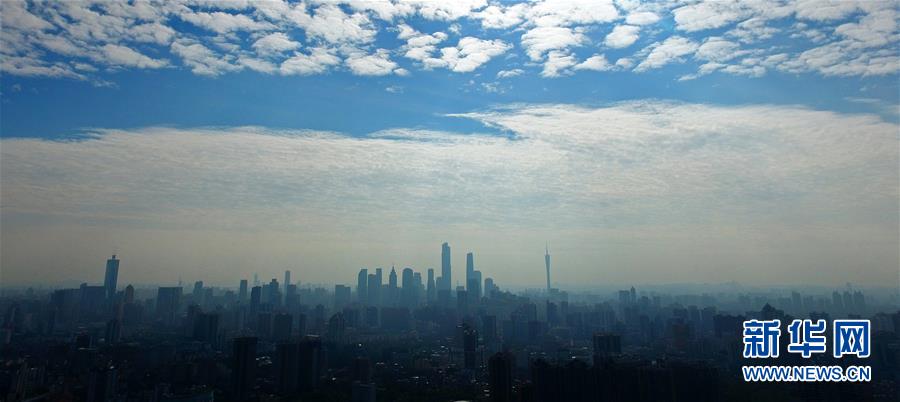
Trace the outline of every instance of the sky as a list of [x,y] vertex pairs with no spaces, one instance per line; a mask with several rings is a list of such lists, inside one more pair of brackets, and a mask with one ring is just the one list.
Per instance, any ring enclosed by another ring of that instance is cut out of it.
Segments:
[[440,243],[451,243],[455,280],[462,278],[465,252],[474,251],[476,266],[501,286],[542,286],[544,247],[550,242],[555,283],[562,286],[737,282],[756,285],[900,286],[900,3],[889,1],[526,1],[222,1],[40,2],[4,0],[0,7],[0,281],[5,285],[101,282],[105,258],[116,252],[122,259],[121,282],[172,284],[180,278],[230,286],[259,272],[261,278],[278,277],[288,268],[304,283],[352,283],[359,267],[440,268]]

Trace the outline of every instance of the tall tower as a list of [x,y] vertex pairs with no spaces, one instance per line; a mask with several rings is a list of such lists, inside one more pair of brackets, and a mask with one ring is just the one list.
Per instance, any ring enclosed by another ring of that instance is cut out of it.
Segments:
[[442,259],[441,274],[441,281],[442,289],[438,290],[448,290],[452,289],[451,268],[450,251],[450,247],[446,241],[442,245],[442,250],[441,255]]
[[467,290],[471,291],[469,283],[473,279],[474,275],[474,256],[472,252],[466,253],[466,270],[465,281],[466,281],[465,285]]
[[117,280],[119,265],[120,260],[117,259],[116,255],[112,255],[112,257],[107,260],[105,274],[104,286],[107,299],[111,299],[115,296],[117,284]]
[[289,285],[291,284],[291,272],[290,270],[286,270],[284,274],[284,284],[285,288]]
[[545,248],[545,256],[546,278],[546,284],[548,295],[551,290],[551,285],[550,272],[551,262],[550,264],[551,258],[549,252],[549,244],[547,244]]

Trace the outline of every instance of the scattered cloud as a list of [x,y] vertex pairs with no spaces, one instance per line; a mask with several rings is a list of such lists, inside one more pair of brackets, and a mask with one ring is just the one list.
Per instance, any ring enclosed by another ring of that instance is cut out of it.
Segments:
[[693,53],[698,49],[698,45],[689,39],[682,37],[677,36],[668,38],[664,41],[655,43],[648,47],[649,52],[644,60],[635,67],[635,71],[640,72],[649,70],[659,68],[669,63],[681,61],[683,56],[689,55]]
[[524,73],[524,70],[520,69],[512,69],[510,70],[502,70],[497,73],[497,78],[508,78],[518,76]]
[[640,28],[636,26],[628,25],[618,25],[607,35],[604,42],[606,46],[613,48],[624,48],[630,46],[638,40]]
[[[199,75],[214,77],[246,69],[265,74],[322,74],[336,69],[362,75],[409,74],[411,70],[444,68],[461,73],[473,72],[500,54],[525,55],[531,62],[542,64],[541,75],[547,77],[565,76],[584,47],[599,45],[622,50],[620,70],[634,60],[637,72],[660,68],[678,61],[696,61],[694,78],[713,71],[753,76],[772,71],[829,76],[880,76],[898,73],[900,4],[888,1],[752,1],[724,0],[638,4],[630,1],[590,0],[499,2],[476,0],[445,2],[405,0],[282,2],[200,2],[184,0],[145,3],[98,2],[89,7],[79,1],[47,3],[31,0],[0,1],[0,57],[0,71],[9,75],[73,79],[94,82],[110,82],[107,74],[126,69],[185,68]],[[396,47],[375,40],[386,32],[396,32],[401,44]],[[734,50],[734,57],[710,56],[715,44]],[[631,49],[643,35],[651,46]],[[455,46],[445,44],[450,34],[459,39]],[[436,31],[420,33],[425,25]],[[693,59],[687,58],[695,49],[700,51]],[[772,56],[785,58],[776,63]]]

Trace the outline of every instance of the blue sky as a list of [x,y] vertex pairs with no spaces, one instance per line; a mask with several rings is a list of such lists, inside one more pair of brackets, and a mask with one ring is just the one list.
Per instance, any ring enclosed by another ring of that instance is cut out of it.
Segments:
[[[4,5],[5,49],[1,135],[55,138],[89,127],[121,128],[154,125],[253,125],[342,131],[359,135],[391,127],[418,127],[470,131],[478,127],[440,116],[509,103],[601,103],[651,98],[720,104],[800,104],[819,109],[854,112],[874,112],[895,121],[898,101],[896,7],[893,2],[776,2],[652,3],[558,2],[554,4],[473,2],[454,6],[432,2],[408,6],[396,5],[379,15],[377,2],[359,2],[350,6],[329,2],[293,3],[271,13],[244,2],[168,4],[147,10],[109,5],[73,6]],[[443,66],[442,49],[458,48],[463,37],[480,42],[470,50],[476,59],[463,67]],[[294,55],[307,55],[319,48],[338,59],[291,72],[284,64]],[[626,59],[632,67],[577,67],[595,55],[610,63]],[[323,19],[323,26],[291,20],[284,9]],[[179,49],[201,45],[219,64]],[[375,57],[354,68],[347,63],[358,54]],[[266,64],[270,71],[253,70],[246,59]],[[126,55],[106,52],[108,45],[128,48]],[[615,43],[609,36],[622,27],[628,34]],[[156,37],[135,28],[155,24]],[[649,58],[656,48],[672,48],[657,58]],[[499,78],[500,71],[516,71],[515,77]],[[245,17],[243,26],[228,23],[237,16]],[[410,54],[414,49],[429,49],[424,57]],[[695,78],[704,67],[715,71]],[[316,34],[305,34],[311,25]]]
[[[0,131],[3,274],[15,283],[32,281],[28,266],[55,272],[61,264],[74,266],[61,279],[78,280],[115,249],[138,268],[134,281],[158,281],[173,271],[224,282],[258,269],[280,270],[302,260],[320,269],[296,267],[314,280],[338,281],[362,266],[411,265],[418,269],[434,265],[436,245],[449,240],[461,257],[470,249],[499,280],[522,285],[539,282],[543,243],[555,243],[562,284],[602,278],[620,283],[710,281],[767,282],[754,271],[791,283],[881,283],[898,280],[898,125],[900,57],[897,2],[868,1],[717,1],[707,2],[565,1],[499,2],[492,1],[198,2],[0,2]],[[525,276],[510,269],[534,263],[537,268]],[[47,240],[59,245],[52,253],[42,249]]]

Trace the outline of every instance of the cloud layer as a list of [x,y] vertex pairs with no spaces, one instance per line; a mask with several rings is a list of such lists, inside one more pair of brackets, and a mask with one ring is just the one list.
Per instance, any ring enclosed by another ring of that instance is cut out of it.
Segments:
[[[545,77],[562,77],[573,73],[593,57],[604,56],[614,61],[609,69],[588,68],[596,71],[627,70],[642,73],[680,63],[692,63],[694,71],[681,77],[692,80],[714,72],[757,77],[773,71],[828,76],[877,76],[897,73],[900,63],[897,1],[747,1],[727,0],[641,3],[633,1],[594,0],[536,1],[519,3],[475,0],[445,2],[420,0],[215,2],[200,0],[116,2],[69,1],[48,3],[18,0],[0,2],[3,41],[0,69],[4,74],[89,80],[103,84],[105,73],[125,69],[185,68],[198,75],[215,76],[246,70],[267,74],[298,75],[323,74],[337,70],[363,76],[406,75],[413,71],[444,68],[457,73],[472,73],[490,62],[502,64],[500,71],[536,67],[533,72]],[[710,59],[703,47],[712,40],[719,50],[729,49],[731,58]],[[500,56],[506,54],[527,56],[528,64]],[[444,26],[439,31],[423,32],[424,27]]]
[[[594,280],[611,274],[622,280],[697,281],[711,279],[755,281],[752,271],[772,280],[804,281],[804,274],[824,283],[896,281],[898,209],[898,127],[871,115],[847,115],[798,107],[754,106],[732,107],[660,102],[633,102],[599,107],[556,105],[515,106],[458,115],[501,130],[505,135],[395,129],[358,137],[326,132],[268,130],[264,128],[99,130],[79,140],[3,139],[0,147],[4,276],[13,281],[26,281],[29,261],[37,257],[65,265],[66,257],[46,248],[43,238],[74,244],[92,239],[109,248],[109,237],[133,240],[122,248],[152,256],[142,237],[151,229],[155,238],[183,239],[217,249],[203,264],[215,265],[222,276],[250,268],[229,261],[248,249],[268,250],[278,243],[285,262],[312,252],[316,266],[336,270],[319,279],[338,280],[375,258],[409,258],[411,264],[433,265],[428,245],[446,239],[489,254],[483,261],[499,279],[520,280],[509,268],[530,261],[515,253],[549,238],[561,246],[568,281]],[[175,261],[142,275],[155,281],[180,269]],[[424,255],[391,254],[396,247],[424,247]],[[610,272],[615,265],[642,268],[627,274]],[[281,244],[288,239],[316,247]]]

